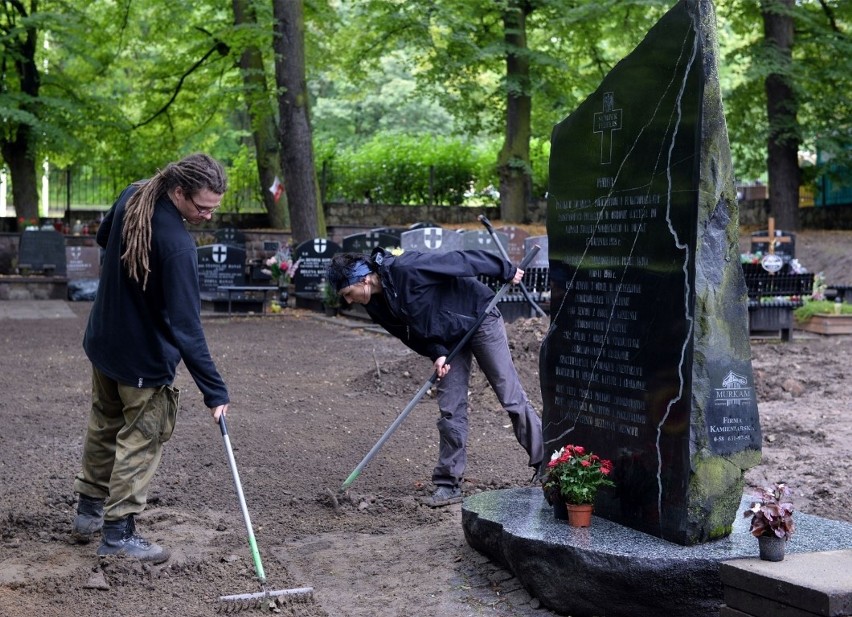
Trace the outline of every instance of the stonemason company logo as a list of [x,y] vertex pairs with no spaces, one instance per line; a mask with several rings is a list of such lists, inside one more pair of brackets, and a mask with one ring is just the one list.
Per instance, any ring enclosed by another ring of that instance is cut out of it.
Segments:
[[715,388],[715,397],[714,404],[717,406],[726,406],[724,407],[747,405],[751,403],[753,392],[753,388],[749,386],[748,379],[732,371],[730,371],[722,381],[722,388]]

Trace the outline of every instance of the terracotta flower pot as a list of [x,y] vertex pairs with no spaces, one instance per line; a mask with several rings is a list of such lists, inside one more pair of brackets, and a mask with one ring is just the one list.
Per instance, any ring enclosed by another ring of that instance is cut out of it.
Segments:
[[758,536],[759,550],[759,556],[761,560],[778,562],[783,560],[785,555],[785,545],[786,541],[782,538],[773,535],[771,536]]
[[589,527],[591,524],[591,520],[594,504],[566,504],[566,508],[568,516],[568,522],[570,526],[577,527]]

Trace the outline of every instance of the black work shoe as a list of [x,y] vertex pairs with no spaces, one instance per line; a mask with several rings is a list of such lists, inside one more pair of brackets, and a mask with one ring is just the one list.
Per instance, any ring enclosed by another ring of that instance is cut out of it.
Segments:
[[80,493],[77,508],[77,514],[73,522],[71,534],[73,540],[81,544],[85,544],[89,543],[95,534],[101,531],[103,526],[104,506],[105,500],[94,498]]
[[142,537],[136,534],[134,518],[131,514],[130,516],[114,521],[105,521],[103,526],[101,543],[97,550],[97,556],[108,556],[112,555],[128,557],[157,564],[166,561],[170,556],[169,550],[156,544],[151,543]]
[[431,496],[422,499],[421,502],[430,507],[436,508],[458,503],[463,500],[461,489],[457,487],[443,486],[439,486]]
[[544,484],[547,480],[548,473],[547,462],[544,461],[534,466],[534,472],[532,477],[529,484]]

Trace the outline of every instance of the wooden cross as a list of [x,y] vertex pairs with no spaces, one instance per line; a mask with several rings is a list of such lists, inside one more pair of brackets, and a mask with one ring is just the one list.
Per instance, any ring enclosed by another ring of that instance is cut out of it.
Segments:
[[775,245],[778,243],[787,243],[791,242],[792,238],[788,236],[776,236],[775,231],[775,222],[774,217],[768,217],[768,226],[767,237],[752,237],[751,242],[766,242],[769,244],[768,248],[769,254],[775,254]]

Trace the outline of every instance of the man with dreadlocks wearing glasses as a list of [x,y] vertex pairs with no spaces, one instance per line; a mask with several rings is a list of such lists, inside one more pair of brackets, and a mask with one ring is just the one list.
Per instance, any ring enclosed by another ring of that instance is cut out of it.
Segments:
[[131,185],[123,191],[98,228],[97,243],[105,250],[99,286],[82,343],[93,368],[92,403],[84,444],[81,468],[73,487],[80,496],[71,536],[85,544],[100,530],[99,556],[122,555],[157,564],[169,559],[169,549],[151,543],[136,533],[134,519],[146,507],[148,487],[160,462],[163,444],[170,438],[176,421],[179,393],[173,384],[177,364],[183,359],[215,421],[228,410],[229,392],[210,355],[201,323],[196,245],[183,223],[198,224],[211,218],[228,186],[222,165],[205,154],[193,154],[158,171],[154,177]]

